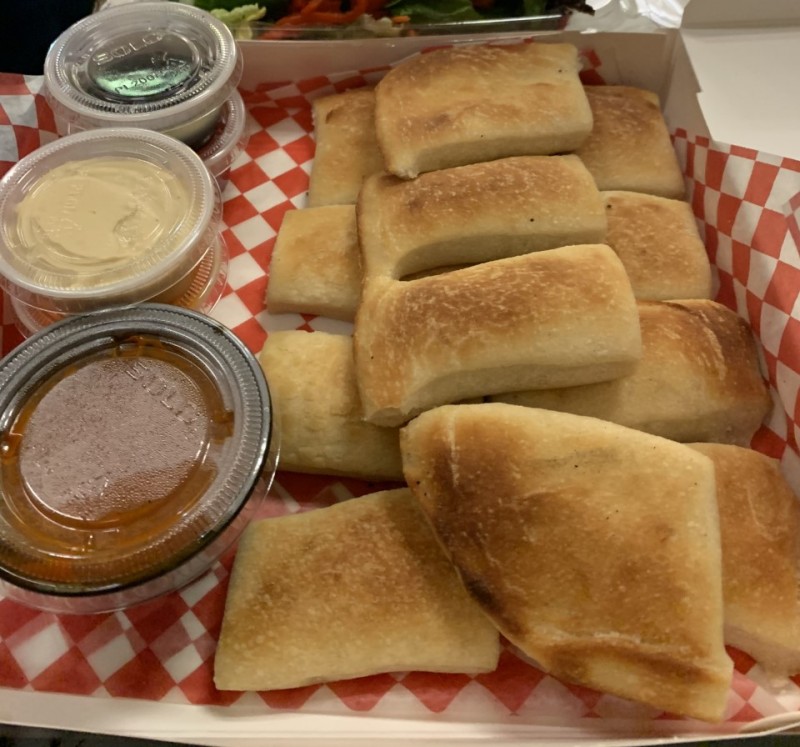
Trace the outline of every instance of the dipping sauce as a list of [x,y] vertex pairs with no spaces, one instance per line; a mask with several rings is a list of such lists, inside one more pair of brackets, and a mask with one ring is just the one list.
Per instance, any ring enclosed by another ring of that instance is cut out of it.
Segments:
[[190,229],[183,220],[189,205],[188,190],[178,177],[162,166],[141,159],[98,157],[63,164],[41,176],[33,185],[17,208],[19,234],[26,262],[47,272],[58,272],[73,280],[72,287],[86,287],[88,279],[99,272],[116,270],[130,273],[135,264],[166,239],[179,243]]
[[144,302],[172,303],[208,313],[222,294],[227,270],[227,252],[220,233],[221,199],[219,188],[199,156],[186,145],[166,135],[136,128],[109,128],[70,135],[43,146],[19,161],[0,181],[0,285],[8,292],[19,329],[26,336],[67,315]]
[[[28,340],[47,361],[42,368],[24,348],[21,359],[0,362],[0,385],[5,385],[0,442],[0,579],[10,583],[12,597],[20,586],[48,609],[91,612],[118,607],[180,585],[207,567],[220,550],[208,553],[217,537],[243,529],[234,521],[247,502],[265,468],[275,470],[270,451],[271,424],[269,398],[258,364],[226,330],[217,340],[221,325],[184,310],[149,304],[137,309],[113,311],[67,320]],[[74,597],[88,595],[90,605],[74,607]],[[73,606],[59,605],[59,597],[73,597]],[[130,587],[138,592],[126,597],[124,590]]]

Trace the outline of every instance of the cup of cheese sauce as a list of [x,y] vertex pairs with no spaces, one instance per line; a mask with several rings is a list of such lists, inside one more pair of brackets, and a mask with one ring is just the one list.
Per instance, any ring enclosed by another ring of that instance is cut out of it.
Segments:
[[5,595],[37,608],[70,613],[104,612],[136,604],[185,585],[202,573],[234,542],[253,515],[275,472],[277,451],[269,392],[258,362],[232,333],[204,315],[167,305],[147,304],[135,308],[113,309],[63,320],[34,335],[0,363],[0,589]]
[[29,334],[65,315],[148,301],[171,303],[207,312],[220,297],[226,273],[227,255],[219,231],[221,204],[219,190],[199,156],[184,144],[160,133],[130,128],[110,129],[73,134],[36,150],[13,167],[0,182],[0,282],[9,293],[21,332]]

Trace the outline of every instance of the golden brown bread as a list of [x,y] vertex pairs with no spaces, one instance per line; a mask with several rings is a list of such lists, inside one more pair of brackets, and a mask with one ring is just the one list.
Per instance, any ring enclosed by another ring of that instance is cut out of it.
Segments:
[[717,303],[705,299],[671,302],[639,302],[643,351],[642,358],[630,375],[612,381],[568,388],[507,393],[493,398],[497,401],[596,417],[678,441],[709,441],[747,445],[772,406],[771,400],[761,375],[754,341],[748,326],[736,313]]
[[408,282],[379,277],[366,282],[355,323],[354,348],[358,388],[366,420],[381,425],[399,425],[417,413],[440,404],[517,389],[575,385],[614,378],[630,372],[641,353],[638,313],[629,282],[617,255],[605,245],[587,245],[555,249],[509,258]]
[[315,100],[313,106],[315,133],[315,153],[309,180],[308,207],[338,204],[354,204],[363,180],[366,176],[383,170],[383,161],[377,142],[375,130],[375,94],[372,88],[350,90]]
[[358,498],[331,507],[250,524],[240,542],[230,584],[215,664],[215,685],[222,690],[269,690],[389,672],[413,670],[476,673],[495,669],[500,651],[497,631],[467,595],[407,488]]
[[412,178],[423,172],[517,155],[544,155],[572,151],[585,140],[592,128],[592,115],[578,76],[580,65],[576,48],[569,44],[536,43],[507,45],[460,45],[420,55],[400,65],[386,75],[377,86],[375,111],[377,138],[388,172],[404,178]]
[[685,188],[683,177],[661,111],[658,97],[650,91],[624,86],[587,86],[585,90],[592,110],[594,125],[591,135],[576,152],[592,174],[600,191],[621,190],[646,193],[679,199],[684,196]]
[[603,202],[591,176],[577,156],[530,156],[509,158],[427,173],[409,182],[387,174],[375,175],[366,180],[358,200],[358,230],[365,277],[384,275],[397,278],[447,265],[477,263],[560,246],[604,242],[607,228]]
[[260,362],[267,378],[280,424],[281,436],[280,466],[282,470],[377,479],[403,480],[397,430],[379,427],[363,422],[355,379],[351,337],[318,332],[293,331],[271,332],[261,352]]
[[406,479],[471,594],[504,635],[554,676],[674,712],[716,722],[723,716],[733,665],[724,652],[720,547],[713,464],[691,448],[599,420],[502,404],[444,406],[422,414],[400,432]]
[[308,313],[348,321],[353,319],[360,298],[361,272],[357,232],[355,207],[351,205],[337,205],[288,211],[284,216],[272,253],[266,301],[270,313]]
[[722,545],[725,634],[727,643],[751,655],[773,676],[786,676],[800,672],[800,530],[800,505],[782,475],[777,462],[757,452],[739,447],[714,444],[692,444],[694,448],[711,459],[715,465]]
[[608,224],[607,242],[618,254],[628,274],[636,297],[642,300],[665,300],[699,298],[712,298],[710,263],[690,206],[687,202],[639,193],[614,191],[603,193]]

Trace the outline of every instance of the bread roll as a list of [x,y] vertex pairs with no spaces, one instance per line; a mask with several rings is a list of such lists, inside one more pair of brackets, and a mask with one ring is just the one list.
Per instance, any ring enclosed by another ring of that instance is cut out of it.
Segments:
[[616,190],[640,192],[678,199],[683,198],[685,191],[684,180],[661,111],[658,97],[650,91],[624,86],[587,86],[585,90],[592,110],[594,125],[591,135],[576,151],[594,177],[598,187],[601,191]]
[[397,429],[380,428],[362,421],[353,362],[352,338],[320,332],[311,333],[294,330],[270,333],[260,356],[260,363],[266,375],[279,419],[281,436],[280,469],[299,472],[358,477],[368,479],[403,480]]
[[604,242],[607,228],[603,202],[591,176],[577,156],[535,156],[510,158],[433,172],[408,182],[387,174],[375,175],[365,181],[358,203],[358,228],[365,277],[383,276],[398,278],[447,265],[477,263],[567,245]]
[[273,249],[266,301],[270,313],[284,313],[288,312],[314,314],[352,322],[360,297],[361,273],[355,207],[351,205],[339,205],[289,211],[285,214]]
[[415,178],[419,173],[516,155],[543,155],[568,152],[582,144],[592,130],[592,115],[578,76],[581,67],[576,48],[571,44],[528,43],[511,45],[460,45],[420,55],[391,70],[377,85],[375,110],[377,137],[388,172],[404,178]]
[[464,590],[408,490],[404,489],[353,499],[331,507],[250,524],[241,540],[233,569],[215,661],[215,685],[220,690],[266,690],[299,687],[319,682],[360,677],[379,673],[411,670],[476,673],[494,670],[499,656],[498,633]]
[[711,269],[705,247],[700,237],[690,205],[686,202],[632,192],[603,192],[602,196],[605,202],[608,227],[607,242],[620,257],[631,281],[635,296],[642,300],[665,300],[699,298],[712,298]]
[[638,313],[628,279],[617,256],[605,245],[588,245],[554,249],[497,261],[408,282],[379,277],[366,282],[355,324],[354,347],[358,388],[367,421],[383,426],[399,425],[422,411],[436,405],[516,389],[575,385],[610,379],[630,373],[641,352]]
[[725,642],[751,655],[772,676],[787,676],[800,673],[800,566],[800,505],[780,472],[777,462],[757,452],[739,447],[714,444],[692,444],[693,448],[710,458],[715,466],[722,542]]
[[709,441],[747,445],[772,406],[771,400],[761,375],[755,345],[749,327],[736,313],[717,303],[706,300],[687,300],[667,303],[639,302],[643,350],[642,358],[630,375],[607,382],[545,391],[535,390],[508,393],[492,399],[508,403],[596,417],[678,441]]
[[721,564],[713,463],[691,448],[599,420],[502,404],[444,406],[422,414],[400,432],[406,479],[471,594],[506,637],[556,677],[676,713],[711,721],[721,720],[732,676],[732,664],[723,647]]
[[383,161],[377,142],[375,130],[375,95],[373,89],[364,88],[350,90],[314,100],[313,107],[316,146],[309,182],[308,207],[341,204],[354,204],[363,180],[366,176],[383,170]]

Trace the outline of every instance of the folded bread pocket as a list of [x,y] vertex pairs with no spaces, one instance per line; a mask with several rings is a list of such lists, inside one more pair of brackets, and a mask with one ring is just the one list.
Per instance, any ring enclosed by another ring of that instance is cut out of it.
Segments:
[[232,574],[215,661],[215,685],[220,690],[266,690],[299,687],[315,683],[390,672],[415,671],[475,673],[493,671],[499,656],[499,633],[465,591],[407,488],[374,494],[310,512],[251,523],[240,542]]
[[722,719],[732,676],[732,663],[724,651],[720,546],[713,463],[689,447],[595,419],[499,404],[445,406],[422,414],[400,432],[406,480],[474,599],[508,639],[555,677],[672,712],[711,721]]
[[260,362],[269,384],[281,431],[280,470],[382,480],[402,480],[398,429],[382,428],[363,421],[355,379],[352,340],[349,336],[294,330],[270,333],[260,355]]
[[658,96],[650,91],[626,86],[587,86],[585,90],[592,110],[594,125],[591,135],[576,152],[592,174],[600,191],[619,190],[647,193],[680,200],[685,194],[684,181],[660,107]]
[[570,386],[616,378],[631,372],[642,351],[636,303],[620,260],[609,247],[599,244],[560,248],[491,262],[408,282],[376,277],[366,282],[355,323],[354,346],[357,382],[366,420],[383,426],[398,425],[424,410],[441,404],[518,389]]
[[747,445],[771,408],[771,399],[761,373],[754,339],[746,322],[730,309],[710,300],[687,300],[671,302],[639,302],[639,309],[643,351],[642,356],[630,375],[611,381],[567,388],[513,392],[493,397],[495,401],[595,417],[678,441],[706,441]]
[[312,106],[314,122],[315,152],[309,180],[308,207],[338,204],[354,204],[363,180],[368,175],[383,170],[383,160],[377,142],[375,128],[375,95],[372,89],[365,88],[351,90],[316,99]]
[[284,216],[272,253],[266,300],[268,310],[272,313],[307,313],[352,322],[360,298],[361,272],[356,222],[356,213],[354,205],[339,205],[288,211]]
[[365,181],[358,203],[358,229],[364,274],[367,278],[382,275],[396,278],[453,264],[472,264],[556,247],[605,241],[607,226],[603,202],[591,176],[576,156],[533,156],[509,158],[428,173],[409,182],[387,174],[374,175]]
[[711,459],[715,466],[722,544],[725,633],[726,642],[752,656],[773,677],[784,677],[800,673],[800,600],[797,595],[800,584],[800,505],[781,473],[777,462],[755,451],[734,446],[714,444],[692,444],[694,448]]
[[584,142],[592,128],[592,116],[579,76],[581,65],[576,48],[571,44],[526,43],[510,45],[460,45],[420,55],[391,70],[376,86],[375,114],[377,137],[387,171],[403,178],[412,178],[423,172],[517,155],[544,155],[572,151]]
[[612,191],[601,194],[605,203],[608,228],[606,243],[613,248],[623,262],[638,300],[665,300],[699,298],[712,298],[710,262],[690,206],[687,202],[639,193]]

